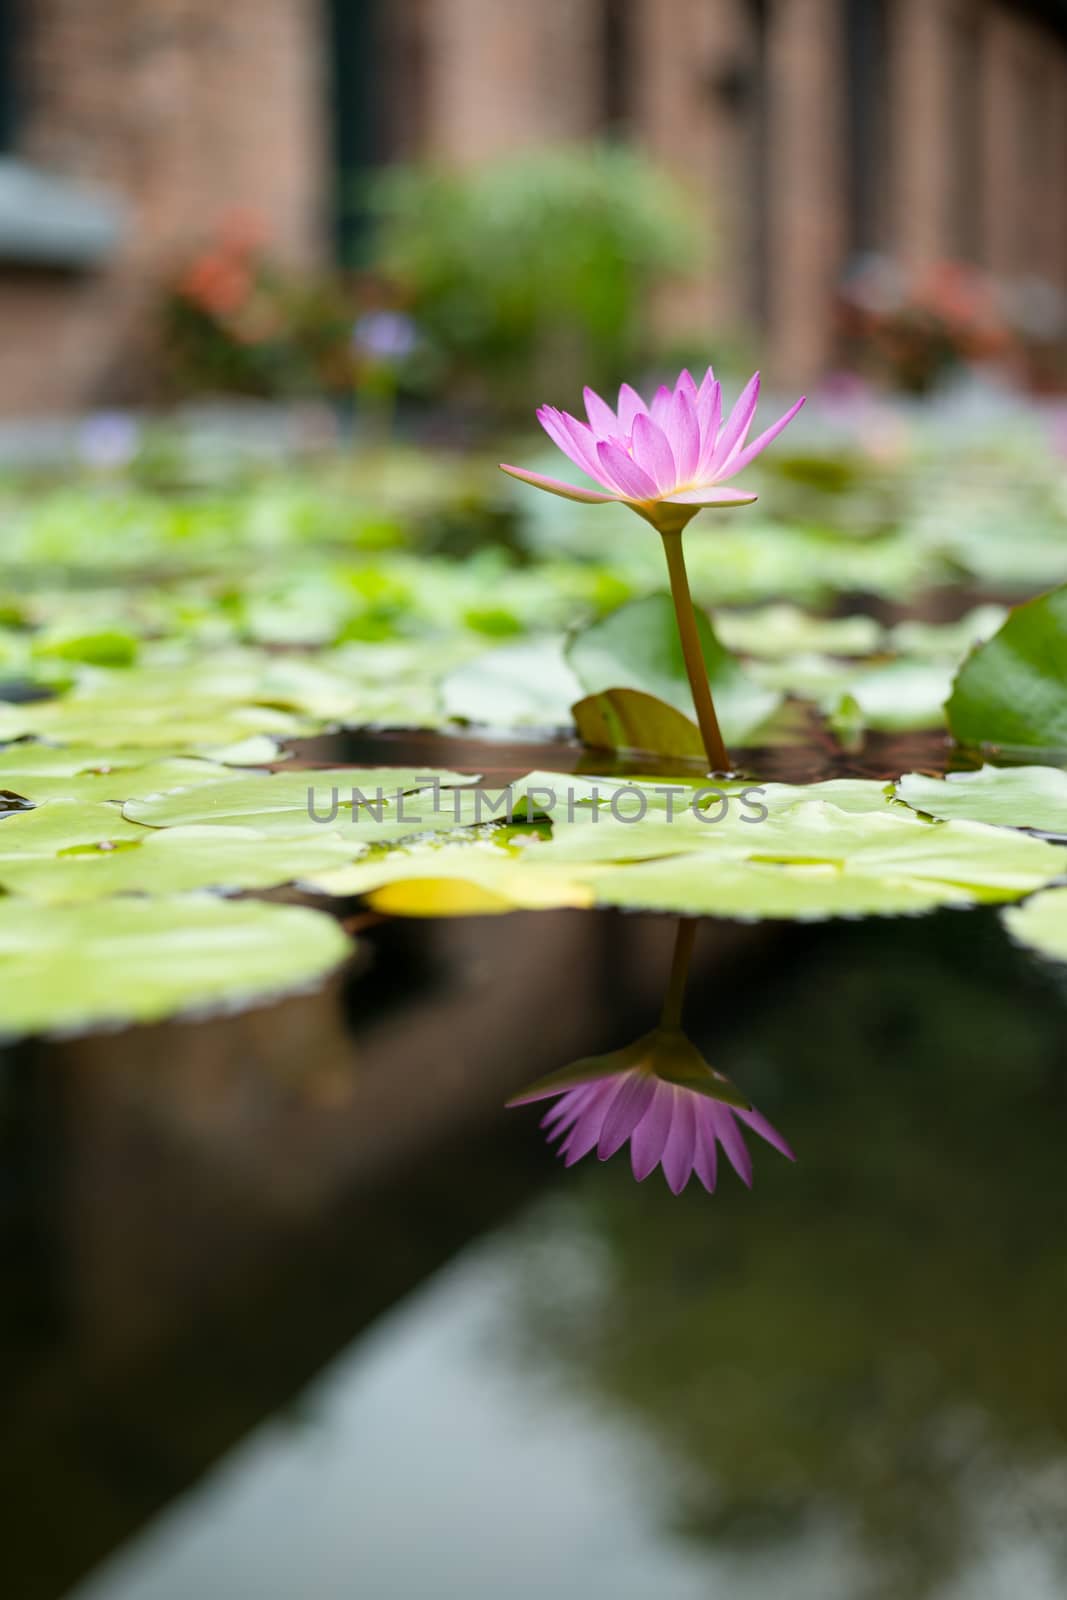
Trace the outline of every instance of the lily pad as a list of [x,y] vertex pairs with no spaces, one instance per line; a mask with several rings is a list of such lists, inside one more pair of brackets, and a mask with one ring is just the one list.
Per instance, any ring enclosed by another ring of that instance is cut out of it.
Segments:
[[[227,892],[276,887],[347,862],[368,846],[343,838],[339,833],[306,827],[301,837],[266,835],[250,827],[189,826],[157,830],[140,827],[138,836],[79,843],[52,854],[10,852],[0,856],[0,883],[9,893],[49,904],[74,904],[131,894],[158,896],[203,889]],[[13,820],[12,829],[17,842],[19,819]]]
[[[886,796],[881,785],[871,784],[871,810],[849,810],[805,797],[810,791],[772,785],[765,820],[746,820],[740,806],[728,805],[718,822],[689,809],[626,819],[577,806],[553,813],[548,841],[535,829],[494,842],[490,831],[464,840],[462,830],[434,841],[385,851],[309,881],[314,888],[333,894],[372,893],[393,912],[434,915],[442,904],[441,882],[448,881],[448,910],[477,910],[486,896],[521,907],[605,904],[694,915],[811,919],[828,916],[889,914],[1015,898],[1046,885],[1067,869],[1067,849],[976,822],[929,822]],[[554,779],[557,796],[566,793],[567,775],[539,774]],[[466,903],[455,884],[468,883],[478,894]]]
[[906,774],[897,783],[896,792],[901,799],[918,811],[942,818],[962,818],[1009,827],[1032,829],[1058,835],[1067,835],[1067,771],[1044,766],[996,767],[987,764],[978,771],[953,773],[940,780],[917,773]]
[[0,1036],[80,1031],[96,1026],[158,1021],[174,1015],[244,1007],[312,986],[345,959],[352,945],[334,919],[313,910],[246,901],[229,902],[206,896],[187,896],[145,901],[127,900],[60,909],[14,900],[5,903],[0,923],[0,957],[5,979],[0,996]]
[[1014,609],[996,635],[970,655],[957,674],[947,708],[950,730],[959,741],[976,746],[1057,749],[1067,748],[1067,583]]
[[[433,825],[432,815],[440,815],[444,824],[454,812],[453,806],[434,807],[433,798],[437,789],[445,791],[475,784],[473,776],[447,771],[423,771],[417,768],[321,769],[308,768],[272,774],[248,774],[193,789],[128,801],[123,814],[130,820],[156,829],[185,825],[237,825],[267,833],[306,834],[339,827],[351,838],[353,826],[373,830],[380,800],[381,821],[400,825],[399,838]],[[420,799],[401,807],[398,796],[418,794]]]
[[113,801],[220,781],[231,775],[226,766],[210,760],[172,755],[145,763],[143,751],[102,749],[89,746],[51,746],[30,742],[20,742],[0,750],[0,790],[8,790],[36,803],[49,799],[66,798],[87,801]]
[[1051,888],[1033,896],[1022,905],[1005,910],[1000,914],[1014,940],[1053,960],[1067,962],[1067,887]]

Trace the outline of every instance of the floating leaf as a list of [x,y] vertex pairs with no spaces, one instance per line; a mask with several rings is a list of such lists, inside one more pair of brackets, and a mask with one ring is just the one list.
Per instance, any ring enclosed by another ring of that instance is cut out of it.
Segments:
[[334,919],[315,911],[246,901],[228,902],[203,895],[178,898],[111,901],[84,907],[55,909],[15,900],[4,903],[0,924],[0,961],[5,979],[0,996],[0,1035],[81,1030],[94,1026],[157,1021],[177,1014],[235,1008],[275,998],[312,985],[343,961],[352,946]]
[[0,790],[6,789],[36,803],[53,798],[120,802],[129,798],[219,781],[231,775],[226,766],[205,759],[171,756],[145,763],[143,751],[98,749],[90,746],[51,746],[30,742],[20,742],[0,750]]
[[252,828],[208,826],[159,829],[140,828],[139,837],[83,842],[53,854],[0,855],[0,884],[10,893],[48,904],[73,904],[127,894],[167,895],[205,888],[225,892],[272,888],[345,863],[367,846],[329,830],[306,827],[301,837],[266,835]]
[[[1043,886],[1067,869],[1067,851],[1032,838],[971,822],[930,822],[885,796],[883,785],[869,784],[870,810],[847,810],[785,785],[767,786],[765,821],[730,797],[719,821],[686,807],[669,816],[663,811],[625,820],[599,809],[566,804],[567,775],[539,774],[555,792],[551,839],[542,841],[536,829],[494,844],[491,830],[464,839],[462,830],[430,842],[387,850],[309,881],[314,888],[333,894],[389,893],[378,902],[401,914],[433,915],[442,902],[441,882],[471,884],[479,894],[466,905],[474,911],[486,895],[522,908],[598,903],[684,914],[807,919],[837,915],[888,914],[1014,898]],[[464,908],[463,895],[451,887],[446,895],[449,911]],[[862,795],[847,785],[841,796],[858,807]]]
[[[354,826],[365,827],[370,835],[380,801],[383,822],[394,824],[394,836],[402,837],[434,824],[434,816],[440,816],[442,826],[456,813],[453,805],[433,806],[434,782],[443,790],[472,785],[476,779],[459,773],[411,768],[308,768],[269,774],[248,774],[193,789],[129,801],[123,812],[131,820],[157,829],[185,825],[238,825],[269,833],[313,833],[339,827],[350,836]],[[419,799],[401,807],[397,796],[420,793]]]
[[1012,937],[1018,942],[1053,960],[1067,962],[1067,886],[1047,890],[1032,897],[1022,905],[1005,910],[1001,915]]
[[1067,583],[1014,609],[995,637],[976,649],[959,670],[947,707],[950,729],[959,741],[972,745],[1054,749],[1067,748]]
[[120,841],[141,842],[146,830],[124,818],[118,805],[100,802],[84,802],[68,798],[53,798],[45,801],[33,809],[13,812],[0,818],[0,870],[3,863],[52,858],[66,850],[112,846]]
[[901,777],[896,786],[897,795],[916,810],[941,818],[960,818],[1018,828],[1026,828],[1067,836],[1067,771],[1044,766],[998,767],[987,765],[975,772],[951,773],[944,779],[934,779],[915,772]]

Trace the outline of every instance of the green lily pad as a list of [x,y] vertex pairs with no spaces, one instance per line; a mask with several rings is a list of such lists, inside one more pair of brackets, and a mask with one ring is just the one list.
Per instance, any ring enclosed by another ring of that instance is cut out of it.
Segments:
[[[83,842],[54,853],[0,854],[0,883],[9,893],[47,904],[74,904],[131,894],[161,896],[201,889],[229,892],[276,887],[348,862],[367,846],[330,831],[306,827],[301,837],[266,835],[252,828],[210,826],[157,829],[139,828],[140,837]],[[11,827],[16,837],[19,818]]]
[[0,1036],[78,1031],[133,1022],[155,1022],[175,1015],[233,1009],[270,1000],[312,986],[345,959],[352,945],[334,919],[312,910],[251,902],[228,902],[204,895],[143,901],[127,900],[60,909],[14,900],[5,902],[0,920],[0,959],[5,979],[0,996]]
[[0,742],[31,736],[60,743],[83,745],[94,741],[107,748],[134,747],[145,749],[180,748],[192,753],[207,753],[260,736],[283,739],[314,730],[294,715],[267,706],[183,700],[178,687],[171,701],[137,704],[118,687],[111,695],[68,695],[61,698],[0,707]]
[[43,802],[33,809],[13,812],[0,818],[0,872],[5,863],[55,858],[63,851],[112,847],[121,842],[139,843],[145,836],[146,830],[123,817],[120,806],[103,802],[84,802],[70,798],[55,798]]
[[231,775],[226,766],[203,758],[170,756],[145,763],[143,751],[101,749],[90,746],[51,746],[21,741],[0,751],[0,790],[6,789],[36,803],[49,799],[64,798],[88,801],[113,801],[220,781]]
[[970,655],[957,674],[947,709],[950,728],[956,738],[967,745],[1054,749],[1067,747],[1067,583],[1014,609],[996,635]]
[[998,767],[987,765],[975,772],[953,773],[939,780],[917,773],[905,774],[896,785],[896,794],[916,810],[941,818],[963,818],[1002,826],[1031,829],[1067,836],[1067,771],[1044,766]]
[[[566,657],[587,697],[618,689],[636,690],[672,707],[690,720],[695,714],[672,602],[667,594],[655,594],[628,604],[575,634],[567,646]],[[705,615],[697,612],[697,628],[720,723],[726,744],[744,742],[775,710],[783,698],[780,692],[755,682],[731,653],[720,643]],[[662,753],[670,755],[679,753],[673,749]]]
[[[1067,849],[975,822],[929,822],[886,796],[882,785],[870,784],[870,810],[846,810],[785,785],[769,786],[766,820],[756,821],[737,804],[729,804],[718,822],[685,808],[670,816],[646,812],[638,821],[564,805],[552,814],[550,840],[534,829],[493,840],[491,831],[464,838],[462,829],[434,840],[387,850],[308,881],[325,894],[374,894],[375,903],[400,914],[431,915],[447,911],[500,908],[605,904],[694,915],[811,919],[830,916],[891,914],[1015,898],[1044,886],[1067,870]],[[557,798],[566,793],[567,775],[538,774],[554,781]],[[466,884],[476,893],[466,903],[455,885]],[[857,806],[858,792],[846,795]]]
[[[434,782],[443,791],[474,784],[477,779],[460,773],[412,768],[308,769],[268,774],[248,774],[193,789],[128,801],[123,813],[132,821],[155,829],[187,825],[237,825],[265,832],[306,834],[338,827],[350,838],[359,827],[371,837],[381,796],[381,822],[399,826],[399,838],[433,825],[436,816],[444,826],[454,814],[454,804],[433,806]],[[401,795],[420,796],[402,807],[396,798]],[[353,797],[358,808],[353,816]]]
[[1014,940],[1053,960],[1067,962],[1067,887],[1051,888],[1033,896],[1022,905],[1005,910],[1000,914]]

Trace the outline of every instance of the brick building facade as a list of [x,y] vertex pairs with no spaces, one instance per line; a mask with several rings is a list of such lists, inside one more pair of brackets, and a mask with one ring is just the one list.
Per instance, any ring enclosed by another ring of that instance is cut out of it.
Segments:
[[279,254],[297,263],[329,260],[338,203],[361,165],[425,155],[462,162],[547,141],[621,133],[680,175],[705,221],[716,270],[670,313],[691,326],[756,328],[781,382],[809,382],[834,357],[833,293],[850,260],[875,250],[916,265],[945,257],[973,261],[1009,284],[1020,279],[1067,291],[1067,4],[1060,0],[536,0],[133,0],[3,0],[7,158],[122,205],[113,248],[79,264],[5,249],[0,226],[0,327],[7,378],[1,403],[7,411],[53,409],[138,396],[154,288],[234,207],[254,208],[266,221]]

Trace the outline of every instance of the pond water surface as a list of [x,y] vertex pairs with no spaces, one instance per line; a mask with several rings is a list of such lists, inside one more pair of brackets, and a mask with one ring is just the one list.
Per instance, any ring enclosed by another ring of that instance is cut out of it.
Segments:
[[782,1597],[786,1600],[1043,1600],[1067,1589],[1067,1199],[1064,981],[1009,943],[993,912],[944,912],[931,917],[802,927],[701,924],[685,1013],[691,1037],[785,1133],[799,1156],[795,1167],[755,1139],[752,1193],[726,1167],[713,1197],[694,1184],[674,1199],[657,1171],[638,1187],[625,1154],[565,1171],[537,1132],[538,1109],[500,1110],[517,1085],[589,1050],[619,1047],[654,1020],[671,956],[671,919],[570,913],[367,926],[364,961],[341,987],[206,1028],[184,1025],[20,1050],[5,1062],[4,1441],[0,1483],[10,1595],[88,1600],[339,1600],[343,1597]]

